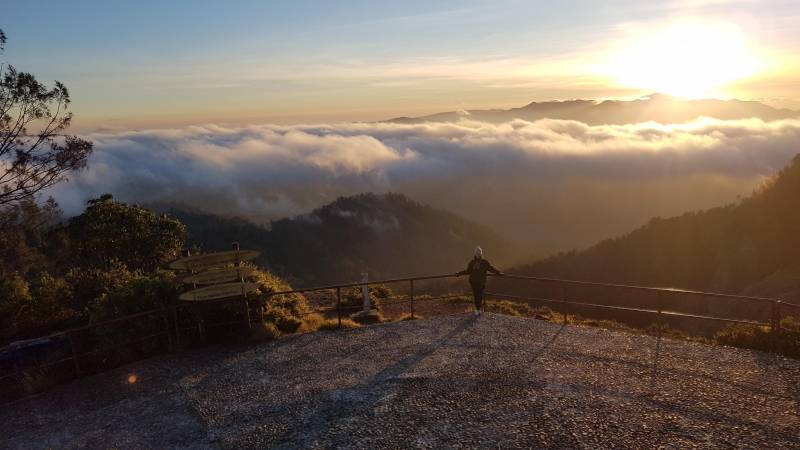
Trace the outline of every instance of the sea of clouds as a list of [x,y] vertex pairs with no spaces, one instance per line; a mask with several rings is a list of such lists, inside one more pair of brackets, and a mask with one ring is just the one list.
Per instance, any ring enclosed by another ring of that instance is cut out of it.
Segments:
[[538,252],[572,248],[632,229],[653,216],[664,216],[728,203],[749,192],[788,163],[800,150],[800,120],[765,121],[756,119],[728,121],[701,119],[685,124],[664,125],[655,123],[596,126],[566,120],[514,121],[499,125],[468,121],[420,124],[364,123],[283,126],[267,125],[232,128],[210,125],[170,129],[93,134],[87,137],[96,144],[87,169],[51,191],[67,214],[80,213],[87,200],[107,192],[124,201],[141,203],[168,202],[180,203],[216,213],[244,216],[261,221],[307,212],[340,196],[366,192],[402,192],[421,202],[445,208],[492,227],[513,240],[528,243]]

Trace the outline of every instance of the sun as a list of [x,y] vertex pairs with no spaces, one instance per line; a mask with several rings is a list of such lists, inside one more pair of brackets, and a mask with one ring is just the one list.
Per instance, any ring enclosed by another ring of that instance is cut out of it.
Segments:
[[755,74],[759,71],[760,64],[753,51],[748,44],[741,29],[732,23],[694,22],[674,23],[663,28],[647,31],[640,31],[610,53],[607,63],[603,65],[603,72],[615,79],[616,83],[622,87],[648,90],[681,97],[696,98],[724,95],[723,88],[737,81]]

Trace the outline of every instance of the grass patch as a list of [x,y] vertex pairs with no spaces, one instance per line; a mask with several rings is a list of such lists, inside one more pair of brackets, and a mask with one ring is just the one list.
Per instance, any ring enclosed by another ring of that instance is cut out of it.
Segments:
[[795,358],[800,358],[800,321],[792,317],[786,317],[780,321],[780,332],[772,332],[769,327],[739,324],[730,325],[715,335],[715,341],[722,345],[772,352]]
[[339,327],[339,323],[337,319],[325,319],[319,326],[316,330],[335,330],[341,328],[349,328],[347,329],[355,328],[359,328],[361,325],[351,319],[341,319],[341,327]]
[[251,336],[251,340],[258,341],[267,341],[276,339],[282,334],[278,328],[274,323],[270,322],[264,322],[254,326],[252,332]]
[[413,316],[409,313],[404,313],[394,320],[397,322],[404,321],[417,320],[422,319],[425,317],[418,315],[420,314],[416,314]]

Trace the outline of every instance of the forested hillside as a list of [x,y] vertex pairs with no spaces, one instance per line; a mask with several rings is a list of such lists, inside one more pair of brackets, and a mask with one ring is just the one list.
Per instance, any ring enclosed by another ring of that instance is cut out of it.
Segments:
[[352,281],[366,270],[372,279],[419,274],[453,272],[460,269],[470,257],[475,245],[482,245],[490,258],[498,264],[508,263],[514,255],[513,248],[489,228],[473,223],[457,215],[420,204],[400,194],[362,194],[356,196],[341,198],[308,214],[276,221],[268,228],[235,218],[223,218],[200,212],[173,207],[166,211],[186,225],[188,232],[187,245],[207,251],[229,249],[231,241],[238,241],[243,248],[260,250],[263,254],[256,262],[267,267],[275,273],[305,284]]
[[707,290],[791,298],[800,298],[800,156],[750,197],[736,204],[666,219],[656,217],[643,227],[621,237],[604,241],[586,250],[560,254],[516,269],[518,273],[576,279]]

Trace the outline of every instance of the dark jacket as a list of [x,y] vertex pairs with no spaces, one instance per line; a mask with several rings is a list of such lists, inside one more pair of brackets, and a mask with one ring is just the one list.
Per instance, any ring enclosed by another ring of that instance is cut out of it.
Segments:
[[491,272],[497,275],[502,275],[502,273],[491,264],[488,260],[480,258],[474,258],[469,263],[466,270],[457,273],[456,275],[469,275],[469,282],[473,288],[484,288],[486,283],[487,272]]

